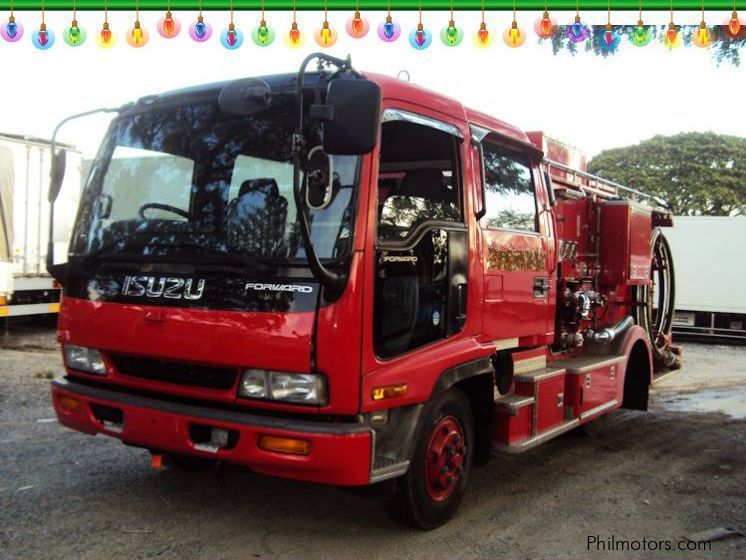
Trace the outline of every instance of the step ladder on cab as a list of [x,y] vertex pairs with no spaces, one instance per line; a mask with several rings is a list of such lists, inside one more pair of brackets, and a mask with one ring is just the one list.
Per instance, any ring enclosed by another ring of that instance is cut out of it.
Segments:
[[494,422],[492,432],[493,448],[502,452],[516,453],[524,451],[572,429],[620,406],[623,392],[623,377],[621,371],[625,364],[625,355],[587,355],[548,362],[545,347],[512,353],[513,385],[507,395],[496,394]]

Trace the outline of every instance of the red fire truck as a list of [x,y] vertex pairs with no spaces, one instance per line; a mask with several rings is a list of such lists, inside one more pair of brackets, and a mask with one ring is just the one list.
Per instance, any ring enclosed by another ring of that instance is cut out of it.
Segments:
[[[238,80],[148,97],[118,109],[85,185],[66,263],[56,263],[51,248],[48,267],[65,288],[58,328],[66,374],[52,384],[53,403],[61,424],[81,432],[115,437],[187,469],[220,461],[248,467],[256,473],[346,487],[375,486],[385,497],[386,509],[399,520],[427,530],[448,521],[460,504],[471,468],[495,452],[521,452],[621,407],[645,410],[653,375],[677,363],[669,335],[673,305],[673,266],[661,227],[672,225],[671,214],[653,199],[584,173],[567,149],[539,134],[530,135],[441,95],[392,78],[356,72],[347,60],[312,54],[296,74]],[[50,199],[63,175],[64,155],[56,156]],[[315,57],[319,68],[305,72]]]

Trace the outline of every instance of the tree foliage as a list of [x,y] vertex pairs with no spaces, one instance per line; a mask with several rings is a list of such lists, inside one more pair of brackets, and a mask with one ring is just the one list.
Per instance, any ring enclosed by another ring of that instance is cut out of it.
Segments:
[[657,136],[636,145],[603,151],[592,159],[588,165],[589,172],[659,197],[666,201],[673,212],[678,215],[718,215],[722,216],[746,214],[746,138],[706,133],[691,132],[670,136]]
[[[605,31],[605,26],[590,26],[591,37],[583,43],[574,43],[569,40],[567,34],[568,26],[559,25],[553,38],[545,39],[551,42],[553,54],[557,54],[565,50],[574,55],[581,50],[592,52],[596,55],[604,57],[613,56],[619,48],[637,48],[628,41],[628,37],[635,31],[634,25],[613,26],[614,34],[619,33],[622,37],[621,44],[615,49],[604,49],[601,41]],[[729,36],[722,24],[709,27],[712,43],[708,48],[716,64],[727,63],[736,66],[740,66],[740,51],[746,44],[746,29],[742,30],[737,37]],[[682,44],[687,47],[692,46],[692,36],[699,29],[699,25],[682,25],[678,27],[682,35]],[[653,42],[645,48],[654,48],[656,43],[663,44],[667,26],[648,26],[653,33]],[[540,44],[545,40],[539,39]]]

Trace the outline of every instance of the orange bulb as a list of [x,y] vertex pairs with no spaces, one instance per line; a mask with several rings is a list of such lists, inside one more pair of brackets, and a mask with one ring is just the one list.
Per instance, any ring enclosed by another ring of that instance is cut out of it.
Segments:
[[297,23],[294,22],[291,27],[291,29],[289,33],[289,37],[290,41],[294,44],[298,44],[300,40],[300,32],[298,28]]
[[733,11],[732,16],[728,23],[728,29],[731,35],[736,36],[740,33],[741,29],[741,23],[736,11]]
[[354,17],[352,21],[352,28],[354,33],[359,36],[363,33],[364,27],[364,23],[358,10],[356,10]]
[[672,44],[676,42],[678,34],[678,32],[674,24],[670,22],[666,35],[668,42]]
[[545,11],[543,15],[542,19],[540,23],[541,35],[547,37],[551,35],[553,26],[551,20],[547,11]]
[[489,42],[489,33],[486,27],[486,23],[482,22],[480,25],[480,28],[478,32],[478,39],[479,43],[486,46]]

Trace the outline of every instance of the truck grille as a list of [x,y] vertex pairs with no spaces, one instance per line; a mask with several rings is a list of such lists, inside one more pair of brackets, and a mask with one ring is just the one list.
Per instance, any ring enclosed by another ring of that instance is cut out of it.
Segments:
[[110,358],[117,371],[121,374],[155,381],[213,389],[226,390],[233,387],[237,374],[237,370],[172,361],[152,359],[119,354],[110,354]]

